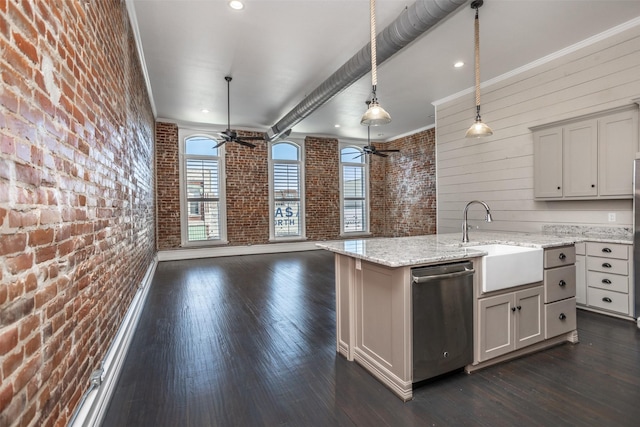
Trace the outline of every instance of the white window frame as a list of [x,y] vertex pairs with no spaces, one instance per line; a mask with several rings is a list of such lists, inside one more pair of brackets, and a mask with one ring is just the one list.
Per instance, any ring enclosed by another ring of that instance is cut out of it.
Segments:
[[[284,241],[295,241],[306,240],[306,223],[305,219],[306,215],[305,204],[305,156],[304,141],[295,139],[273,141],[268,143],[268,166],[269,200],[269,240],[281,242]],[[300,179],[300,201],[299,218],[301,230],[300,236],[275,237],[275,205],[274,182],[274,163],[276,162],[272,157],[272,152],[273,146],[280,143],[288,143],[298,147],[300,155],[298,161],[288,160],[277,160],[277,163],[281,163],[298,164],[300,172],[299,181]]]
[[[370,215],[371,217],[370,200],[369,155],[364,154],[363,148],[365,144],[361,144],[350,142],[340,142],[338,154],[339,158],[339,175],[340,197],[340,237],[361,236],[366,236],[371,235],[370,228]],[[349,232],[345,231],[345,225],[344,210],[345,206],[343,166],[350,166],[363,167],[363,177],[365,180],[365,230]],[[364,163],[342,162],[342,151],[346,148],[353,148],[363,152]]]
[[[179,138],[179,175],[180,183],[179,187],[180,207],[181,241],[181,245],[185,247],[213,246],[225,244],[228,244],[227,235],[226,194],[225,151],[223,145],[218,148],[218,156],[187,155],[185,152],[185,142],[188,138],[198,136],[210,138],[214,141],[218,139],[216,131],[179,128],[178,134]],[[220,239],[213,240],[191,241],[188,240],[188,215],[189,217],[187,198],[186,161],[192,158],[204,158],[208,159],[215,158],[218,160],[219,192],[219,211]]]

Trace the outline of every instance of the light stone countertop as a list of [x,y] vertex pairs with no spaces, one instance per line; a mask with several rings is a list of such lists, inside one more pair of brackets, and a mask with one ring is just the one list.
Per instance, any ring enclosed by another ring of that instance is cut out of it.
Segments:
[[571,225],[546,225],[541,229],[544,234],[551,234],[561,236],[569,236],[574,238],[576,242],[587,241],[607,243],[629,244],[633,244],[633,230],[628,227],[585,226]]
[[490,244],[505,244],[521,246],[544,248],[570,245],[585,239],[577,239],[572,236],[553,235],[536,233],[493,232],[471,231],[469,237],[471,242],[462,244],[461,233],[453,233],[406,237],[384,238],[369,238],[322,242],[315,245],[320,248],[356,258],[391,267],[397,267],[432,264],[438,262],[460,260],[485,256],[487,252],[467,248],[471,246]]

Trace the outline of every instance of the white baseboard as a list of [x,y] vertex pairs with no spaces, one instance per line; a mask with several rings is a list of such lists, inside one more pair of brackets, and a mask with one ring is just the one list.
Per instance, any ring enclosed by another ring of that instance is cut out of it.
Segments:
[[241,255],[264,254],[316,250],[320,249],[316,246],[316,242],[304,241],[306,242],[294,242],[237,246],[226,246],[199,248],[189,248],[170,250],[164,250],[158,251],[158,261],[167,261],[217,257]]
[[145,275],[109,348],[101,366],[103,370],[100,386],[92,387],[83,397],[68,427],[97,427],[101,425],[102,421],[118,380],[127,352],[138,323],[158,262],[159,257],[155,256]]

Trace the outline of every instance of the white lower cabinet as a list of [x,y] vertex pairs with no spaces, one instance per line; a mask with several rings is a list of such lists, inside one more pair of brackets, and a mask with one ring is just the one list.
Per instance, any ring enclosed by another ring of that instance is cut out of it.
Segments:
[[587,303],[586,269],[586,246],[585,242],[575,243],[576,253],[575,267],[576,269],[576,304],[586,305]]
[[531,288],[480,299],[478,300],[479,320],[479,362],[484,361],[510,352],[543,340],[544,336],[543,295],[543,286],[536,286]]
[[[630,316],[632,301],[632,282],[633,272],[630,264],[632,260],[632,245],[617,243],[586,242],[584,260],[584,265],[576,271],[577,289],[577,303],[584,307],[607,314]],[[578,267],[578,259],[575,263]]]

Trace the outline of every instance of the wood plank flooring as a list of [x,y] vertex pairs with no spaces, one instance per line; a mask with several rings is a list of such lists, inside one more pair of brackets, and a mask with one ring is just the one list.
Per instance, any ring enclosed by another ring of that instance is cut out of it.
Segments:
[[164,262],[159,263],[141,319],[102,426],[407,426],[640,426],[640,332],[632,322],[580,311],[578,321],[580,344],[567,344],[470,374],[458,373],[426,383],[414,391],[414,400],[405,404],[359,366],[335,354],[335,302],[333,254],[325,251]]

